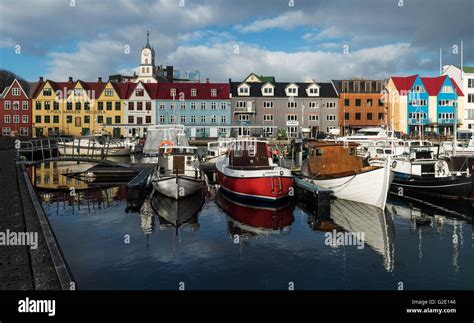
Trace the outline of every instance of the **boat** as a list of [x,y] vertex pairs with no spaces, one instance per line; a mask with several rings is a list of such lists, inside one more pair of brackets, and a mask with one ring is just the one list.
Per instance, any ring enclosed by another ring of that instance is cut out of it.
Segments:
[[446,150],[449,156],[474,156],[474,136],[471,136],[471,137],[468,143],[462,142],[456,142],[450,141],[441,143]]
[[158,159],[151,180],[154,190],[168,197],[176,199],[192,195],[202,189],[205,184],[205,174],[200,170],[199,155],[198,157],[197,147],[192,147],[188,145],[185,133],[181,128],[173,127],[162,127],[156,137],[160,140],[156,150]]
[[387,130],[383,128],[379,127],[369,127],[367,128],[363,128],[357,131],[355,134],[343,137],[339,137],[338,140],[345,142],[357,143],[363,145],[365,145],[371,141],[380,140],[392,140],[393,134],[391,130]]
[[232,235],[245,233],[252,236],[259,235],[266,235],[288,231],[290,226],[294,222],[293,211],[293,204],[291,200],[287,200],[285,204],[277,205],[262,206],[257,203],[250,203],[247,201],[236,198],[224,191],[218,190],[216,197],[216,203],[221,209],[227,213],[228,217],[228,227],[229,231]]
[[304,180],[319,186],[333,191],[333,195],[337,198],[347,200],[373,205],[384,210],[389,189],[393,176],[390,171],[388,159],[386,160],[383,167],[365,165],[362,157],[357,156],[357,143],[351,143],[331,142],[325,141],[312,140],[307,143],[309,150],[309,156],[303,163],[301,167],[301,172]]
[[67,139],[61,138],[57,143],[58,150],[59,154],[66,156],[129,156],[135,149],[136,143],[129,139],[114,139],[104,135],[96,136],[94,136]]
[[293,177],[290,170],[274,164],[267,141],[248,138],[244,139],[236,139],[230,145],[226,155],[219,157],[216,162],[217,175],[220,188],[242,198],[276,202],[284,199],[293,194]]
[[224,138],[214,142],[209,142],[207,145],[207,153],[203,161],[213,164],[216,162],[219,157],[226,154],[229,144],[235,139],[233,138]]
[[408,195],[415,196],[433,196],[445,198],[461,198],[468,197],[472,190],[473,180],[468,168],[466,171],[451,171],[446,160],[438,158],[430,147],[412,147],[409,152],[403,155],[394,157],[391,166],[395,176],[392,185],[392,190],[400,196]]

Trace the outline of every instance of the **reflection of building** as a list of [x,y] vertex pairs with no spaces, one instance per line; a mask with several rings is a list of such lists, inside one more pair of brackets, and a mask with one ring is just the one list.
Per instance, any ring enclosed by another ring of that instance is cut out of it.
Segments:
[[140,211],[141,227],[142,231],[145,235],[151,234],[154,230],[154,215],[152,207],[149,199],[146,199],[143,203],[141,208]]
[[35,187],[39,189],[62,190],[68,190],[72,187],[76,190],[82,190],[88,188],[87,183],[79,179],[63,175],[60,174],[83,171],[94,165],[89,163],[85,164],[81,164],[79,169],[77,162],[44,162],[40,164],[33,166],[28,169],[29,174]]

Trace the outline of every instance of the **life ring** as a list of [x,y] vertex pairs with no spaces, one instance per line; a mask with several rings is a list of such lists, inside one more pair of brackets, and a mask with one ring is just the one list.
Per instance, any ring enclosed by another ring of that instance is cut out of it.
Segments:
[[162,148],[164,146],[169,147],[163,151],[164,155],[167,155],[172,153],[173,142],[172,142],[168,140],[163,140],[162,142],[161,140],[159,147]]
[[396,168],[397,164],[397,161],[393,161],[391,166],[392,168]]

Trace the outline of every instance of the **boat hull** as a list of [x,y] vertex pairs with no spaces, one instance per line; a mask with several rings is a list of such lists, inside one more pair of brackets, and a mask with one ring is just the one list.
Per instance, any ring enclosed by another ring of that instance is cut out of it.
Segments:
[[363,203],[375,206],[381,209],[385,208],[386,199],[393,177],[393,176],[388,168],[385,167],[353,175],[329,179],[310,179],[314,184],[333,191],[334,196],[341,199]]
[[410,177],[406,178],[395,175],[395,177],[393,181],[391,190],[399,196],[407,195],[416,196],[432,196],[448,198],[462,198],[470,196],[473,186],[473,177],[468,178],[461,176],[452,176],[445,178],[436,178],[432,177],[426,178],[422,178]]
[[153,180],[153,184],[154,190],[166,196],[177,200],[184,197],[190,196],[201,190],[204,184],[204,180],[200,178],[196,178],[183,175],[176,176],[161,177]]
[[96,148],[89,147],[87,146],[79,147],[70,145],[58,143],[58,150],[61,155],[70,156],[100,156],[104,153],[108,156],[127,156],[131,154],[131,149],[127,147],[109,147],[108,149]]

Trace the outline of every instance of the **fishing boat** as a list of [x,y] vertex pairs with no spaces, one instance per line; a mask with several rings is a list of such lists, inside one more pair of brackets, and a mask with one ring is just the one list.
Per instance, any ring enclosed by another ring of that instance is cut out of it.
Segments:
[[168,197],[176,199],[192,195],[201,189],[205,183],[205,176],[199,167],[199,160],[197,147],[192,147],[188,145],[185,133],[181,128],[171,127],[161,127],[155,139],[159,138],[159,143],[157,148],[155,148],[158,154],[158,161],[155,167],[152,177],[152,184],[154,190]]
[[67,156],[128,156],[135,150],[136,142],[127,138],[128,139],[114,139],[107,136],[99,135],[101,136],[95,136],[75,138],[68,140],[62,138],[57,143],[59,154]]
[[389,188],[393,177],[388,166],[388,160],[385,161],[384,167],[365,165],[362,157],[357,156],[357,144],[345,142],[346,143],[311,140],[307,143],[309,150],[309,156],[303,163],[301,167],[301,172],[303,179],[316,185],[333,191],[334,196],[338,198],[373,205],[379,208],[384,209]]
[[251,199],[256,199],[268,201],[275,201],[282,200],[292,194],[293,188],[293,178],[290,170],[279,166],[273,163],[267,141],[252,139],[248,138],[246,139],[236,139],[230,144],[227,154],[218,158],[216,162],[216,166],[219,184],[222,189],[242,198]]
[[420,147],[416,148],[412,147],[408,153],[403,155],[394,157],[391,166],[395,176],[392,185],[392,190],[400,196],[408,195],[417,196],[421,195],[448,198],[458,198],[467,197],[472,190],[473,180],[468,168],[466,171],[451,171],[446,160],[440,159],[436,156],[430,147]]

